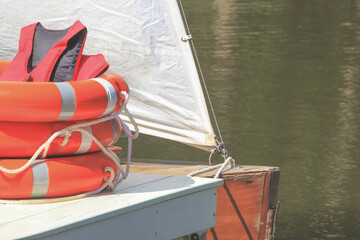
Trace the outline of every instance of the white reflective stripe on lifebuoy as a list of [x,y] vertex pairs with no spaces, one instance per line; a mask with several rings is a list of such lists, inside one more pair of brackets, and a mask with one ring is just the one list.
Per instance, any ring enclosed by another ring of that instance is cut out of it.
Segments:
[[75,93],[73,88],[69,83],[63,82],[58,82],[60,83],[55,83],[59,90],[61,95],[61,111],[57,121],[68,120],[72,118],[74,114],[75,110],[75,101],[76,101],[75,97]]
[[[90,148],[92,143],[92,139],[90,138],[85,134],[81,132],[81,143],[79,148],[75,154],[82,154],[88,152],[88,151]],[[91,134],[92,134],[92,130],[91,126],[86,126],[81,128],[87,131]]]
[[117,94],[115,89],[111,83],[104,79],[100,78],[95,78],[91,79],[94,80],[101,84],[105,90],[107,94],[108,102],[108,104],[104,112],[101,116],[105,116],[108,115],[115,109],[117,101]]
[[31,166],[32,166],[33,178],[33,187],[32,191],[31,198],[34,198],[45,197],[47,194],[49,186],[49,171],[47,165],[45,161],[41,159],[37,159]]
[[113,137],[111,142],[108,146],[108,147],[112,146],[115,142],[119,131],[118,126],[118,125],[115,120],[116,119],[111,119],[110,121],[113,131]]

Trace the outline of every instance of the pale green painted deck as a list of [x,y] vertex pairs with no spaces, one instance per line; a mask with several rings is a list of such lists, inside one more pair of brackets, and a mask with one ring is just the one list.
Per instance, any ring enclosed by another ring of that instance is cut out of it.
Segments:
[[119,184],[113,193],[103,193],[83,199],[58,203],[31,205],[0,205],[0,239],[114,239],[122,239],[126,240],[137,239],[162,239],[166,240],[175,238],[212,227],[216,224],[216,188],[224,181],[205,178],[193,178],[182,176],[172,176],[131,173],[126,180]]

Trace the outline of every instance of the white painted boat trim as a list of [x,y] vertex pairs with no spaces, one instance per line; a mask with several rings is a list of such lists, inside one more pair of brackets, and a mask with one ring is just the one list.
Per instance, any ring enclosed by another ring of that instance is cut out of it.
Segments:
[[172,239],[215,226],[216,222],[216,188],[224,181],[204,178],[194,178],[182,176],[172,176],[131,173],[126,181],[122,182],[112,193],[102,193],[95,196],[73,201],[57,203],[36,205],[0,205],[0,231],[2,238],[7,239],[118,239]]

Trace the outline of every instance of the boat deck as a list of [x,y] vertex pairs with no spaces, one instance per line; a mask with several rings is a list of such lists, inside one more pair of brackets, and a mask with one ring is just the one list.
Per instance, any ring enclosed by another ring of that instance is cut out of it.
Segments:
[[[225,183],[218,188],[217,221],[216,227],[209,229],[207,236],[207,240],[218,239],[246,240],[251,239],[273,239],[275,232],[275,228],[279,207],[279,202],[277,201],[280,173],[280,169],[276,167],[258,166],[250,166],[242,165],[232,169],[227,169],[222,172],[221,176]],[[148,162],[144,163],[138,162],[133,162],[131,168],[131,172],[173,175],[186,175],[190,173],[208,167],[197,163],[191,164],[178,162],[174,164],[170,161],[157,160],[156,162]],[[198,175],[202,177],[211,178],[215,176],[217,170],[215,170]]]
[[20,205],[4,204],[0,205],[0,239],[125,239],[129,240],[134,239],[173,239],[216,226],[216,198],[217,186],[222,185],[224,181],[205,178],[193,178],[182,176],[175,176],[131,173],[127,179],[118,185],[113,192],[103,193],[77,200],[56,203],[28,205]]

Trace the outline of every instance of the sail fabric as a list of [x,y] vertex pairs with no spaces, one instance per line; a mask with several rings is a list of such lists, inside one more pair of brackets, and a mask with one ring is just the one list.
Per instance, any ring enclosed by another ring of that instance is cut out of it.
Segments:
[[[88,29],[87,41],[84,50],[84,54],[93,54],[102,53],[110,65],[109,71],[117,73],[124,77],[130,88],[130,97],[128,108],[138,125],[141,133],[147,134],[180,142],[209,150],[215,147],[214,131],[211,124],[196,68],[189,43],[181,40],[186,34],[178,5],[176,0],[64,0],[60,1],[50,0],[46,1],[40,0],[25,1],[17,0],[0,0],[0,59],[12,59],[17,52],[19,36],[21,27],[40,21],[46,29],[64,29],[72,25],[76,20],[80,20]],[[129,122],[126,116],[121,116],[124,120]]]

